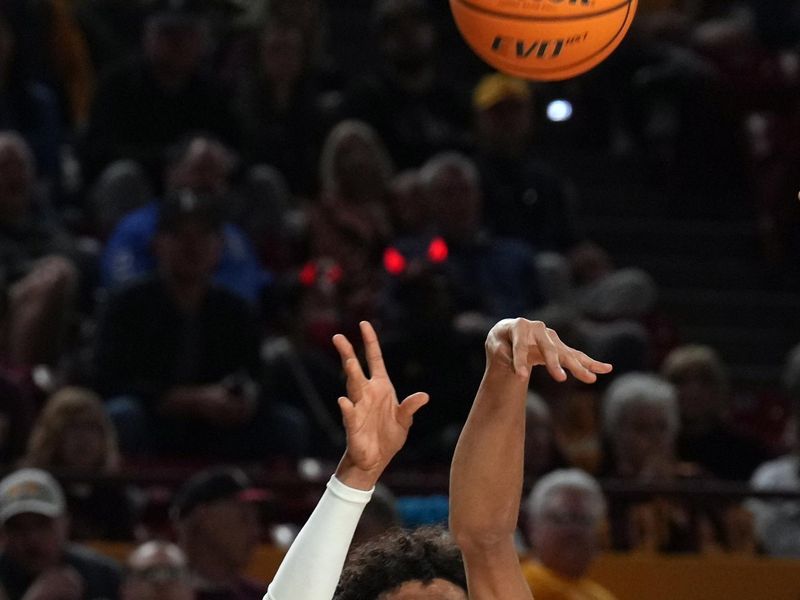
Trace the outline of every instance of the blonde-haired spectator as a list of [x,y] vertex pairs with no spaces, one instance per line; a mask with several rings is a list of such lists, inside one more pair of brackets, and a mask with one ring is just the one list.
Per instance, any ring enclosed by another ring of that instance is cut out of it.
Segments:
[[[89,478],[115,474],[120,468],[120,456],[115,429],[98,395],[87,389],[76,387],[65,387],[51,396],[34,424],[26,453],[22,460],[24,465],[53,471],[62,471]],[[112,482],[93,481],[85,483],[75,483],[64,487],[71,518],[71,536],[77,539],[103,538],[108,539],[127,539],[133,536],[134,510],[129,491]]]

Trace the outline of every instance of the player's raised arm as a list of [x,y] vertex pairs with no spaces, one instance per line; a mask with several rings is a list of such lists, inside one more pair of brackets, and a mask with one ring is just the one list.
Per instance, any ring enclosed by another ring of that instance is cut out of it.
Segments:
[[509,318],[496,324],[487,336],[485,373],[466,423],[461,433],[453,459],[450,482],[450,528],[462,552],[467,573],[470,600],[530,600],[531,593],[521,573],[514,541],[523,482],[523,452],[525,432],[525,403],[531,369],[542,364],[556,381],[566,381],[566,370],[583,382],[594,383],[597,374],[608,373],[612,366],[596,361],[564,344],[553,331],[540,322]]
[[360,325],[365,348],[369,377],[364,372],[351,343],[342,335],[335,336],[333,342],[340,356],[347,379],[347,396],[338,398],[347,435],[347,447],[338,467],[318,505],[290,548],[266,594],[265,600],[332,600],[356,526],[381,474],[404,444],[415,412],[429,400],[427,394],[417,392],[399,403],[385,368],[377,335],[369,323],[363,321]]

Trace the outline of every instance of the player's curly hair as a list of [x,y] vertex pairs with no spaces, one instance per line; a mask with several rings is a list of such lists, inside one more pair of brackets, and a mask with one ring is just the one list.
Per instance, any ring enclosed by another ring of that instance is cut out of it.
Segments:
[[358,547],[350,557],[340,579],[334,600],[377,600],[381,594],[395,589],[408,582],[417,581],[427,584],[436,579],[446,580],[466,590],[466,577],[460,551],[448,532],[443,527],[423,527],[413,530],[394,529]]

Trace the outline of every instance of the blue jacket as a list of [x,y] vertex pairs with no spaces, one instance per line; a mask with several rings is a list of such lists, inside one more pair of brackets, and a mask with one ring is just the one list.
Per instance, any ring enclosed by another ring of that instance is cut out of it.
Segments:
[[[156,232],[160,205],[154,201],[130,213],[121,220],[107,242],[101,257],[101,277],[103,286],[109,289],[156,271],[156,262],[151,249],[151,245]],[[224,247],[221,259],[214,278],[215,283],[252,303],[258,300],[262,291],[272,280],[272,275],[260,265],[252,245],[242,230],[234,224],[226,223],[223,229]]]

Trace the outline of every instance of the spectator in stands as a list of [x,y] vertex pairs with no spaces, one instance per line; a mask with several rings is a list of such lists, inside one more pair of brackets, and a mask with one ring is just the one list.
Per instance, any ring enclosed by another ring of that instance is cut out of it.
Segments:
[[320,160],[321,189],[319,202],[309,212],[309,237],[312,258],[322,272],[324,264],[329,263],[338,275],[328,278],[333,286],[311,286],[304,299],[307,330],[319,332],[314,336],[327,350],[331,334],[341,330],[350,331],[361,318],[375,313],[381,274],[379,268],[380,254],[390,236],[390,227],[386,210],[386,198],[393,167],[382,141],[372,127],[360,121],[346,120],[335,126],[324,143]]
[[195,600],[196,596],[191,585],[186,556],[177,545],[163,541],[148,541],[136,548],[129,556],[120,593],[120,600]]
[[[457,321],[483,323],[481,337],[488,329],[488,324],[506,314],[522,314],[540,305],[543,301],[535,250],[524,242],[487,234],[482,217],[483,198],[480,185],[480,176],[474,163],[465,156],[457,153],[443,153],[432,158],[421,168],[420,177],[430,208],[432,227],[430,232],[421,238],[398,241],[398,250],[411,262],[429,262],[432,268],[439,268],[444,272]],[[440,241],[432,248],[435,239]]]
[[402,237],[421,234],[425,233],[431,223],[424,191],[420,177],[419,170],[409,169],[397,174],[390,183],[390,192],[388,198],[388,208],[390,219],[395,236]]
[[533,157],[530,148],[533,131],[533,97],[528,82],[495,72],[481,79],[473,92],[473,109],[476,126],[478,147],[475,159],[479,169],[485,198],[484,213],[487,227],[495,234],[524,240],[539,249],[563,253],[569,250],[577,241],[574,207],[565,183],[552,173],[552,169]]
[[[402,384],[417,389],[425,389],[440,400],[439,408],[413,431],[407,458],[421,451],[429,455],[426,460],[439,461],[451,451],[460,424],[466,416],[466,408],[459,398],[467,397],[480,378],[480,356],[475,350],[491,324],[503,314],[523,314],[541,304],[542,298],[535,251],[523,241],[491,236],[483,229],[481,188],[477,169],[471,160],[459,153],[443,153],[433,157],[420,169],[420,180],[427,206],[428,224],[415,235],[397,238],[384,253],[386,301],[382,303],[383,317],[393,332],[387,343],[387,354],[397,364],[408,365],[402,370],[410,375]],[[443,380],[439,373],[460,370],[460,378]]]
[[[34,426],[29,440],[27,452],[22,461],[26,466],[54,471],[63,470],[90,478],[115,475],[119,470],[120,458],[115,430],[99,397],[88,389],[69,387],[58,391],[47,401]],[[128,540],[134,537],[135,515],[132,499],[126,488],[113,482],[90,482],[66,485],[64,490],[70,519],[70,538],[79,540],[88,539]]]
[[[106,287],[112,289],[153,272],[156,267],[156,258],[153,253],[153,240],[156,234],[160,201],[148,199],[148,204],[124,216],[119,215],[115,207],[99,207],[102,213],[108,208],[114,216],[109,222],[121,219],[109,237],[101,258],[102,280]],[[185,188],[198,193],[215,195],[226,204],[233,199],[230,181],[237,160],[232,152],[219,142],[211,138],[199,135],[190,137],[173,147],[170,163],[165,171],[166,193]],[[215,271],[215,282],[251,302],[257,302],[269,277],[260,266],[250,241],[238,225],[228,222],[223,227],[224,243],[221,257]],[[105,197],[100,203],[114,203],[115,197]]]
[[375,127],[386,143],[398,165],[403,168],[419,166],[434,153],[448,149],[463,147],[469,120],[469,113],[460,93],[448,83],[439,71],[436,60],[437,32],[426,3],[420,0],[382,0],[373,5],[372,24],[379,63],[376,74],[359,82],[350,93],[346,108],[348,114],[365,120]]
[[203,73],[203,62],[210,45],[209,27],[199,2],[189,0],[174,2],[165,0],[146,18],[142,42],[142,55],[112,71],[99,82],[85,143],[84,162],[89,181],[93,181],[103,168],[116,160],[129,159],[139,162],[151,176],[156,180],[164,147],[192,131],[207,131],[230,143],[235,143],[239,137],[237,121],[222,90]]
[[300,26],[287,19],[272,17],[260,32],[258,50],[253,65],[239,86],[236,105],[243,122],[243,154],[250,163],[272,165],[285,175],[294,194],[309,196],[313,190],[314,179],[308,176],[314,171],[324,126],[322,110],[312,70],[309,42]]
[[31,77],[22,64],[22,57],[18,51],[16,35],[2,14],[0,14],[0,130],[16,130],[27,141],[43,176],[52,183],[59,174],[60,160],[61,129],[57,101],[52,90]]
[[161,207],[154,245],[158,274],[125,288],[111,298],[99,327],[95,356],[99,390],[110,401],[109,410],[118,432],[124,453],[177,453],[190,456],[208,455],[217,458],[261,458],[266,450],[300,454],[307,443],[303,416],[263,396],[260,390],[259,321],[254,310],[238,297],[213,285],[211,278],[219,259],[223,242],[223,224],[217,199],[184,189],[172,192]]
[[118,597],[120,573],[116,564],[86,548],[67,543],[68,515],[61,486],[46,472],[36,469],[22,469],[12,473],[0,482],[0,521],[5,539],[4,549],[0,557],[0,580],[11,600],[43,600],[53,598],[68,600],[112,600]]
[[[794,416],[794,425],[795,429],[792,433],[794,449],[791,453],[763,464],[757,468],[751,479],[751,485],[758,490],[800,490],[800,459],[797,452],[800,447],[800,344],[788,354],[783,376],[783,382],[790,399]],[[772,501],[760,500],[749,500],[748,507],[754,515],[759,541],[766,553],[773,556],[800,557],[800,504],[795,500]]]
[[606,515],[606,504],[599,483],[580,469],[554,471],[541,479],[533,489],[527,500],[528,535],[532,545],[533,557],[523,562],[523,572],[528,583],[537,600],[571,600],[576,597],[585,600],[613,600],[614,596],[601,586],[588,578],[587,573],[599,550],[599,539]]
[[[628,373],[616,379],[606,391],[603,400],[603,427],[610,444],[609,465],[603,475],[641,483],[678,481],[682,478],[697,477],[702,474],[696,466],[679,463],[675,455],[675,443],[680,427],[680,417],[676,390],[671,384],[657,376],[643,373]],[[749,553],[756,551],[751,519],[739,504],[726,504],[715,501],[714,505],[692,504],[657,496],[645,502],[615,502],[611,508],[611,541],[614,549],[656,552],[689,552],[726,550]]]
[[758,465],[767,459],[767,453],[754,440],[735,430],[727,420],[727,413],[730,393],[727,372],[720,358],[711,347],[697,345],[684,345],[672,351],[665,360],[661,369],[662,375],[676,387],[680,407],[681,427],[676,442],[676,453],[680,460],[697,464],[708,473],[723,479],[747,480]]
[[526,477],[536,480],[557,468],[564,467],[566,462],[555,438],[555,432],[550,409],[542,397],[533,392],[529,392],[526,407],[525,469]]
[[72,259],[75,255],[75,246],[72,239],[60,225],[49,216],[35,197],[35,162],[29,146],[17,133],[5,131],[0,133],[0,271],[7,285],[7,329],[2,351],[5,363],[24,368],[44,363],[53,365],[60,356],[75,297],[79,274]]
[[264,492],[254,488],[245,474],[238,469],[216,468],[196,474],[178,491],[171,509],[171,515],[177,531],[179,543],[186,555],[197,600],[261,600],[264,586],[245,577],[243,573],[260,538],[257,507],[254,502],[264,498]]

